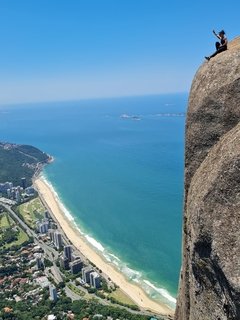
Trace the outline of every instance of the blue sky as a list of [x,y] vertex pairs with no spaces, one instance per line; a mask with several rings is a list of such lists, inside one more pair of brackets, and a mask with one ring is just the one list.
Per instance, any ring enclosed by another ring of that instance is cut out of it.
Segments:
[[35,101],[70,100],[89,98],[153,94],[175,92],[188,92],[194,74],[206,55],[213,51],[215,39],[212,34],[213,27],[216,31],[225,28],[229,40],[239,35],[239,22],[240,0],[221,1],[153,0],[13,0],[0,0],[0,103],[30,102]]

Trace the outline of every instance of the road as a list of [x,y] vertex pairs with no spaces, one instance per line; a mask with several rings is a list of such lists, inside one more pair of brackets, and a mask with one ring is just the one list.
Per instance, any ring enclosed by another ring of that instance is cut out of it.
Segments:
[[[28,235],[29,236],[33,238],[36,244],[40,246],[48,258],[53,264],[51,268],[51,272],[50,274],[47,270],[46,274],[54,277],[54,281],[57,283],[64,281],[60,271],[55,262],[58,259],[59,255],[58,251],[48,245],[47,245],[41,240],[39,240],[37,235],[19,216],[11,209],[10,205],[9,205],[4,202],[0,200],[0,205],[2,205],[9,213],[13,218],[14,220],[18,222],[21,227],[25,230]],[[78,295],[69,288],[70,287],[65,286],[65,292],[67,296],[73,300],[77,300],[82,299],[82,297]],[[117,304],[118,307],[123,308],[132,313],[137,314],[143,314],[151,316],[153,314],[152,313],[145,310],[137,311],[118,305]],[[95,296],[99,301],[101,303],[105,305],[113,305],[108,301],[98,298],[100,297]],[[167,317],[166,317],[162,317],[162,319],[172,319]]]
[[1,201],[0,202],[0,203],[9,213],[13,218],[14,220],[18,222],[20,226],[24,229],[28,236],[33,238],[36,244],[40,246],[49,260],[53,263],[53,269],[52,271],[56,278],[57,282],[59,282],[63,280],[58,268],[55,263],[55,262],[58,258],[59,254],[55,249],[47,245],[41,240],[39,240],[37,235],[20,217],[12,210],[10,206]]
[[73,301],[75,300],[79,300],[83,298],[81,297],[70,289],[66,284],[65,288],[65,292],[68,297]]
[[37,235],[21,218],[12,210],[10,206],[1,201],[0,202],[0,203],[10,214],[14,219],[14,220],[18,222],[21,227],[25,230],[28,235],[29,236],[33,238],[37,244],[38,245],[40,246],[47,255],[51,262],[58,259],[58,251],[57,251],[53,248],[47,245],[41,240],[39,240]]
[[23,229],[27,232],[28,236],[32,237],[37,241],[38,241],[37,236],[34,231],[31,230],[27,225],[28,224],[25,224],[11,208],[11,207],[2,201],[0,201],[1,206],[5,208],[11,215],[14,219],[16,221],[21,225]]
[[[46,275],[49,276],[53,277],[55,282],[58,283],[63,281],[63,279],[61,273],[56,265],[55,261],[58,259],[59,253],[53,248],[47,245],[41,240],[39,240],[36,233],[11,209],[11,207],[4,202],[0,200],[0,203],[5,209],[11,215],[14,220],[18,222],[20,226],[24,229],[28,236],[33,238],[36,244],[40,246],[44,252],[45,254],[53,264],[54,265],[50,268],[51,272],[48,271],[50,270],[44,270],[46,271]],[[81,297],[74,292],[69,288],[66,285],[65,291],[67,296],[69,297],[73,300],[79,300]]]

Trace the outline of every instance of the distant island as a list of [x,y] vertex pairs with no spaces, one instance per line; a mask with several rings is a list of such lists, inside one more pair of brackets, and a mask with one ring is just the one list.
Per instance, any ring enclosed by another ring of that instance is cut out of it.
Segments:
[[[168,113],[164,112],[166,113],[160,113],[152,115],[148,115],[147,117],[178,117],[185,117],[185,113],[183,112]],[[133,120],[137,121],[142,120],[143,116],[137,115],[130,115],[125,113],[120,115],[120,119],[127,120]]]
[[122,119],[126,119],[137,120],[138,121],[142,119],[138,116],[136,115],[134,115],[122,114],[120,117]]

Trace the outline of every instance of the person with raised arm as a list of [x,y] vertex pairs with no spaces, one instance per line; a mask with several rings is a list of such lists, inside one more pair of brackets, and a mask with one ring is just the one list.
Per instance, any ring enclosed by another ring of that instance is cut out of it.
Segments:
[[213,33],[220,41],[221,42],[217,41],[215,44],[216,48],[216,51],[210,56],[206,56],[205,59],[209,61],[212,58],[218,54],[226,50],[227,50],[227,45],[228,41],[224,30],[221,31],[217,34],[214,29],[213,32]]

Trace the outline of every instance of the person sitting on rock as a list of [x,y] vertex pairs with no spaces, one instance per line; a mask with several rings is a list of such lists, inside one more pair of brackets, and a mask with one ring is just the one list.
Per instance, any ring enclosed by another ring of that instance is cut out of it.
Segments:
[[216,42],[215,47],[216,45],[216,51],[210,56],[206,56],[205,59],[209,60],[218,54],[226,50],[227,50],[227,45],[228,41],[225,35],[225,31],[223,30],[218,33],[218,35],[213,29],[213,34],[218,38],[220,39],[220,42]]

